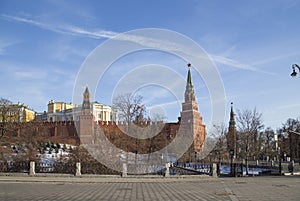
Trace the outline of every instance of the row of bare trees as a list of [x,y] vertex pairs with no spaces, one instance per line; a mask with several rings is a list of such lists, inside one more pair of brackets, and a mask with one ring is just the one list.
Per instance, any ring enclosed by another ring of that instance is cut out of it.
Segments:
[[[300,139],[299,135],[300,129],[300,119],[289,119],[284,123],[283,123],[279,129],[275,131],[269,127],[265,128],[262,119],[262,113],[258,112],[255,108],[252,110],[237,110],[237,113],[235,117],[236,123],[236,138],[234,143],[236,143],[236,159],[239,161],[244,160],[247,164],[249,160],[272,160],[280,158],[285,161],[288,157],[292,160],[299,162],[300,160]],[[230,157],[229,152],[227,138],[228,133],[227,126],[223,124],[215,125],[214,135],[216,140],[216,145],[213,152],[215,160],[217,158],[229,161]],[[275,135],[278,135],[278,147],[276,147],[276,139]]]

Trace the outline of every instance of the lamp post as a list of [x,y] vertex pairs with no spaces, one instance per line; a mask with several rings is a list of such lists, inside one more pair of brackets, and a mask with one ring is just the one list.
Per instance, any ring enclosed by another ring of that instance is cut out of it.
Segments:
[[161,154],[161,175],[163,175],[163,154]]
[[278,140],[279,142],[278,136],[276,133],[274,136],[275,143],[275,147],[277,158],[278,164],[279,162],[278,166],[279,164],[279,174],[280,176],[282,171],[281,162],[280,151],[280,147],[278,145]]
[[293,77],[297,76],[297,73],[295,69],[298,68],[299,73],[300,71],[300,66],[296,64],[293,64],[292,67],[293,72],[291,74],[292,78]]
[[197,152],[194,152],[194,168],[196,171],[197,167]]
[[235,172],[233,166],[234,151],[234,149],[230,149],[230,160],[231,158],[230,165],[230,174],[231,176],[235,176]]
[[221,165],[221,149],[219,149],[217,150],[218,160],[217,171],[217,175],[220,175]]

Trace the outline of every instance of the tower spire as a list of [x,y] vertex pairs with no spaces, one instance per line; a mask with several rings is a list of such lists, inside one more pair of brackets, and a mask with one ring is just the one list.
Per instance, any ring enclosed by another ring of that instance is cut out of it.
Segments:
[[191,65],[190,63],[187,64],[188,68],[188,71],[187,80],[185,94],[185,102],[194,101],[195,101],[195,98],[194,87],[192,83],[192,77],[190,69]]
[[190,85],[188,86],[193,86],[192,82],[192,78],[190,70],[191,64],[189,63],[187,64],[188,68],[188,72],[187,81],[187,86]]
[[229,128],[235,128],[236,126],[236,124],[234,116],[233,106],[233,102],[231,102],[231,108],[230,115]]

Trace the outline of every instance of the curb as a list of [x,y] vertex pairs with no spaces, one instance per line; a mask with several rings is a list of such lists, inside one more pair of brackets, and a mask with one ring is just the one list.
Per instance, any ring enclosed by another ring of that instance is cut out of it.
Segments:
[[186,176],[188,175],[180,176],[174,176],[166,177],[149,175],[139,176],[133,175],[129,175],[125,177],[122,177],[118,175],[85,175],[77,176],[65,174],[64,175],[60,174],[51,175],[43,174],[38,174],[33,176],[21,174],[4,174],[6,175],[0,174],[0,182],[38,182],[65,183],[129,183],[160,182],[170,182],[193,181],[199,180],[204,181],[213,181],[219,179],[207,176]]

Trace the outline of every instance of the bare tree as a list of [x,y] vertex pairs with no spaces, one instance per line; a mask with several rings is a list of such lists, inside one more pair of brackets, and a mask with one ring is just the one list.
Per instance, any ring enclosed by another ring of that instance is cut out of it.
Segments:
[[269,159],[275,156],[275,154],[273,150],[273,141],[275,133],[270,127],[268,127],[262,132],[260,132],[259,142],[259,146],[262,147],[261,156],[263,157],[267,157]]
[[[143,98],[142,96],[138,95],[134,95],[130,93],[126,93],[128,94],[122,94],[116,97],[113,101],[113,107],[116,111],[118,115],[119,120],[124,121],[127,123],[126,130],[127,133],[129,133],[137,135],[139,130],[136,126],[131,126],[131,123],[139,124],[148,120],[145,117],[146,111],[146,107],[142,104]],[[135,141],[135,151],[134,151],[137,157],[137,155],[139,150],[140,142],[140,141],[136,136]],[[126,160],[129,159],[127,155]]]
[[113,107],[117,112],[120,121],[125,121],[128,125],[132,122],[136,122],[137,123],[141,122],[145,120],[146,109],[145,105],[142,104],[143,97],[139,95],[135,96],[129,93],[125,94],[123,94],[116,97],[113,101]]
[[2,98],[0,100],[0,117],[1,123],[0,127],[1,131],[0,136],[0,144],[1,142],[3,137],[10,131],[12,131],[12,118],[13,112],[12,114],[11,108],[12,102],[6,99]]
[[288,142],[286,146],[284,147],[289,150],[285,150],[289,153],[287,153],[291,158],[291,160],[294,160],[299,161],[300,159],[300,134],[299,136],[300,128],[300,121],[299,119],[295,119],[289,118],[283,125],[282,130],[287,134]]
[[238,132],[239,146],[241,149],[240,153],[240,158],[244,158],[246,163],[246,174],[248,174],[248,162],[250,157],[252,157],[252,159],[257,159],[259,154],[260,149],[258,141],[259,141],[259,134],[260,130],[264,127],[262,123],[262,114],[258,112],[257,111],[255,107],[252,111],[247,109],[242,111],[238,110],[236,119],[237,121]]
[[213,125],[213,131],[211,137],[213,137],[215,142],[215,146],[213,151],[214,157],[214,158],[218,157],[218,160],[220,160],[225,157],[226,153],[227,146],[226,137],[227,131],[226,127],[224,123],[220,123],[222,124]]

